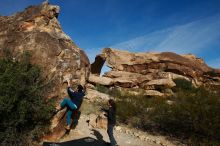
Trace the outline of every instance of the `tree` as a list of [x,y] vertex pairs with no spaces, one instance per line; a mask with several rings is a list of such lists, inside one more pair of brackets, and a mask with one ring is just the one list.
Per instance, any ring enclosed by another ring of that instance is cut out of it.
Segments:
[[28,145],[28,141],[32,141],[33,139],[37,139],[43,131],[42,129],[46,129],[44,125],[49,125],[50,120],[52,111],[54,107],[51,101],[46,101],[42,88],[44,81],[42,77],[42,73],[39,67],[35,65],[30,64],[30,54],[26,52],[22,56],[18,62],[14,60],[8,56],[5,58],[0,59],[0,122],[0,145]]

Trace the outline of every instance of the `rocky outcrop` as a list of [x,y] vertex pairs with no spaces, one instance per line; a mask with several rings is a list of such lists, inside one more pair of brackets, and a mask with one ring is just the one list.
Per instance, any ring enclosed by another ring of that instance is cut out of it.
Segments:
[[109,86],[109,85],[113,85],[113,80],[111,78],[105,77],[100,77],[96,75],[91,74],[89,77],[89,81],[98,83],[99,84]]
[[103,101],[101,102],[106,101],[107,101],[112,98],[114,98],[109,95],[104,93],[102,93],[94,89],[90,89],[88,88],[86,92],[87,92],[86,99],[88,99],[88,100],[93,102],[94,101]]
[[[52,86],[46,90],[49,92],[45,95],[49,98],[58,97],[57,104],[62,100],[66,93],[66,89],[61,83],[68,78],[75,84],[80,84],[84,85],[89,75],[89,61],[85,53],[74,44],[70,37],[65,34],[62,30],[57,18],[60,10],[58,6],[51,5],[45,2],[38,6],[31,6],[27,8],[22,12],[17,13],[11,16],[0,16],[0,57],[3,57],[7,52],[11,52],[11,54],[15,60],[19,60],[20,54],[27,51],[31,53],[31,62],[40,66],[42,69],[45,77]],[[48,138],[58,139],[63,134],[64,130],[65,117],[65,111],[52,120],[53,122],[51,130],[56,135],[48,136]]]
[[88,124],[92,126],[94,128],[100,128],[108,130],[107,129],[107,121],[108,123],[107,118],[105,115],[104,117],[104,113],[100,113],[99,115],[91,114],[87,116],[88,119],[87,120]]
[[[101,71],[102,65],[106,62],[107,66],[111,68],[112,70],[104,74],[99,80],[103,79],[111,81],[111,84],[107,84],[110,86],[118,86],[126,88],[141,88],[147,90],[147,95],[156,95],[160,96],[164,93],[172,93],[169,89],[175,86],[173,79],[180,78],[192,81],[192,83],[196,86],[207,84],[220,84],[220,70],[211,68],[212,67],[207,66],[203,60],[191,54],[185,55],[179,55],[171,52],[153,53],[132,53],[127,51],[123,51],[110,48],[104,48],[101,54],[97,55],[95,61],[91,66],[91,73],[94,75],[99,76]],[[102,85],[106,85],[101,82],[97,82],[98,80],[90,80],[91,83],[97,83]]]

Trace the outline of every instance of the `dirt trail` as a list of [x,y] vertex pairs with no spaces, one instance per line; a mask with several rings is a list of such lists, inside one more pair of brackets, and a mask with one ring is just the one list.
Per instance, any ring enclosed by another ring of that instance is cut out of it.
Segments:
[[[87,118],[86,115],[81,115],[77,127],[73,129],[60,140],[60,145],[70,146],[71,145],[76,144],[77,140],[81,142],[84,140],[86,142],[91,142],[88,146],[97,145],[104,146],[106,142],[109,142],[108,136],[106,130],[104,129],[100,129],[94,128],[86,122]],[[145,133],[129,129],[129,130],[124,127],[115,127],[114,134],[118,145],[123,146],[170,146],[181,145],[174,142],[172,142],[166,139],[165,137],[161,136],[154,136],[147,133]],[[85,144],[88,145],[88,144],[89,143]]]

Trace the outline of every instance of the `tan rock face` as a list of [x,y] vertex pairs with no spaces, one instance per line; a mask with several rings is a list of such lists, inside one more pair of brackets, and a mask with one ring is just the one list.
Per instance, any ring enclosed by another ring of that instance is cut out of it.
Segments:
[[[0,57],[4,56],[6,52],[11,52],[14,58],[18,60],[21,53],[28,50],[31,54],[31,62],[38,65],[42,68],[44,75],[49,81],[52,81],[53,85],[48,91],[47,96],[48,98],[59,97],[59,100],[57,100],[57,105],[66,93],[65,88],[61,83],[68,78],[75,84],[80,84],[84,85],[89,75],[89,68],[90,66],[89,61],[85,53],[76,46],[70,38],[62,30],[57,18],[60,10],[58,6],[54,6],[45,2],[38,6],[31,6],[27,8],[22,12],[17,13],[11,16],[0,16]],[[53,132],[57,127],[61,127],[57,131],[57,133],[64,130],[63,125],[65,122],[61,122],[64,118],[63,114],[65,114],[65,112],[59,117],[63,117],[60,119],[58,118],[57,122],[53,122]],[[54,136],[54,138],[59,138],[60,134],[56,134],[59,136]]]
[[92,74],[89,76],[89,81],[93,83],[98,83],[102,85],[107,85],[108,86],[113,84],[113,80],[110,78],[106,77],[102,77]]
[[94,128],[99,128],[108,130],[107,129],[107,123],[108,123],[106,115],[105,117],[103,113],[98,115],[92,114],[88,115],[88,120],[87,120],[89,125],[90,125]]
[[96,90],[91,89],[87,89],[87,93],[86,98],[90,101],[100,100],[103,101],[108,101],[111,97],[107,94],[102,93]]
[[152,80],[146,83],[146,85],[152,86],[153,85],[164,86],[168,88],[171,88],[177,85],[171,80],[173,79],[155,79],[157,80]]
[[[104,48],[101,54],[97,55],[95,62],[91,66],[91,73],[99,75],[101,70],[102,65],[106,62],[107,66],[113,69],[102,76],[107,77],[113,79],[112,86],[118,86],[128,88],[142,88],[147,90],[147,95],[155,95],[162,96],[164,91],[168,91],[165,89],[169,89],[175,86],[173,79],[180,78],[192,81],[194,85],[198,86],[204,84],[219,84],[220,71],[216,69],[211,68],[205,64],[203,60],[191,54],[187,55],[179,55],[171,52],[153,53],[132,53],[127,51],[123,51],[109,48]],[[93,80],[92,83],[96,83],[104,85],[100,81],[99,83]]]
[[164,94],[156,90],[145,90],[145,91],[144,95],[153,96],[164,96]]

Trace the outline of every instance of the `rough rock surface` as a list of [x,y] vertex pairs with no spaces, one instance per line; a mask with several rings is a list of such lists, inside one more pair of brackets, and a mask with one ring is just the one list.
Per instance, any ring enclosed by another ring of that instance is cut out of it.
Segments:
[[[126,88],[140,88],[148,90],[148,95],[152,94],[153,95],[158,94],[156,95],[161,96],[160,92],[166,93],[167,89],[169,89],[175,86],[173,79],[179,78],[183,78],[191,81],[195,86],[199,86],[203,84],[220,84],[220,69],[214,69],[206,65],[202,59],[190,54],[186,55],[179,55],[171,52],[153,53],[132,53],[127,51],[123,51],[110,48],[104,48],[101,54],[97,55],[95,61],[91,66],[91,73],[94,75],[99,76],[103,65],[106,61],[107,66],[111,68],[112,70],[104,74],[101,78],[105,78],[105,80],[111,80],[111,84],[107,84],[110,86],[118,86]],[[103,85],[103,81],[99,83],[99,80],[88,80],[92,83],[95,83]],[[156,91],[158,92],[153,92],[153,90]]]
[[[14,58],[19,60],[20,53],[27,51],[31,53],[31,62],[40,66],[42,69],[47,80],[52,82],[53,86],[48,90],[48,98],[58,97],[57,104],[61,101],[66,92],[65,88],[62,86],[62,82],[68,78],[74,83],[80,83],[84,85],[89,75],[89,68],[90,64],[88,59],[84,52],[76,46],[70,38],[62,30],[57,18],[60,10],[59,6],[50,5],[47,1],[38,6],[31,6],[27,8],[22,12],[17,13],[11,16],[0,16],[0,57],[4,56],[6,52],[11,52]],[[53,122],[51,130],[52,130],[54,135],[46,137],[54,139],[61,137],[64,131],[65,132],[63,127],[65,122],[65,117],[64,119],[65,112],[59,114],[52,120]]]
[[107,85],[108,86],[113,84],[113,80],[110,78],[104,77],[100,77],[96,75],[91,74],[89,77],[89,81],[94,82],[96,82],[102,85]]
[[90,89],[88,88],[86,92],[87,92],[86,97],[89,101],[95,101],[99,100],[103,101],[107,101],[111,98],[112,98],[114,97],[110,97],[110,95],[103,93],[100,92],[94,89]]
[[105,114],[94,115],[96,114],[90,114],[89,116],[88,114],[88,119],[87,120],[89,125],[90,125],[94,128],[102,128],[107,130],[107,118],[103,115]]

